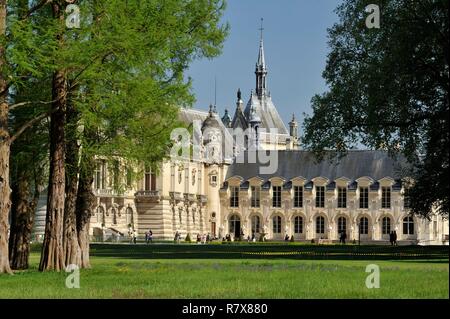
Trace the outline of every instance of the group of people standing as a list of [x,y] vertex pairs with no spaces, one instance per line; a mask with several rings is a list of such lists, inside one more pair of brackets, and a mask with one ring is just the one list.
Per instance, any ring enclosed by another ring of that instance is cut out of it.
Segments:
[[197,244],[205,244],[210,242],[211,241],[211,237],[209,233],[208,234],[204,234],[202,235],[198,233],[197,236],[197,240],[196,238]]

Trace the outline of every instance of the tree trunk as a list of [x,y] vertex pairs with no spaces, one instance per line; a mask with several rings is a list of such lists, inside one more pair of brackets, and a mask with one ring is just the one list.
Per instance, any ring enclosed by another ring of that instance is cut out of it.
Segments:
[[80,268],[90,268],[89,247],[90,238],[89,237],[90,219],[95,206],[96,198],[92,190],[93,177],[94,173],[93,169],[94,165],[92,159],[83,157],[85,160],[81,167],[76,211],[77,215],[77,222],[78,240],[81,251],[81,259]]
[[11,216],[12,216],[9,244],[9,255],[11,268],[17,270],[28,268],[28,261],[29,257],[31,236],[34,219],[35,210],[38,202],[39,196],[38,185],[35,186],[34,198],[30,199],[30,185],[27,177],[24,171],[20,171],[18,179],[13,188]]
[[68,107],[67,118],[67,137],[66,170],[66,192],[64,216],[64,237],[63,241],[65,256],[65,265],[73,264],[80,265],[80,248],[78,243],[76,214],[76,206],[78,186],[79,160],[79,154],[80,148],[78,144],[78,139],[76,134],[78,122],[78,117],[76,113],[73,109]]
[[39,271],[52,270],[60,271],[65,268],[64,252],[63,247],[63,226],[65,195],[65,112],[67,88],[66,77],[64,71],[59,70],[54,73],[53,80],[52,98],[55,102],[52,105],[53,112],[51,116],[50,135],[50,173],[48,191],[46,222],[45,235],[43,244]]
[[[0,43],[0,273],[12,273],[9,262],[8,245],[8,217],[10,210],[10,194],[11,192],[9,182],[10,137],[9,132],[8,125],[9,107],[7,99],[7,93],[8,89],[7,80],[7,75],[5,74],[6,64],[5,48]],[[6,32],[6,17],[7,15],[6,0],[0,0],[0,38],[3,39]]]
[[[52,109],[50,131],[50,173],[48,191],[46,222],[45,235],[42,250],[39,271],[51,270],[62,271],[65,267],[63,243],[63,227],[65,196],[65,129],[67,94],[67,83],[65,70],[56,70],[53,76],[52,85],[52,100],[55,101],[52,105]],[[62,24],[65,16],[60,3],[53,2],[52,7],[54,19],[60,19]],[[62,46],[63,41],[63,35],[59,34],[57,39]]]

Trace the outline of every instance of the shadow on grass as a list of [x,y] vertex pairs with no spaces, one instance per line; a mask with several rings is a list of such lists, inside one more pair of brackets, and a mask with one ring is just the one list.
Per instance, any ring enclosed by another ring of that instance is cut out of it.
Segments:
[[303,259],[326,260],[423,260],[423,262],[448,263],[449,255],[449,249],[445,246],[400,246],[396,247],[386,246],[375,246],[311,245],[245,245],[241,244],[237,245],[230,244],[218,245],[193,245],[159,244],[155,245],[111,244],[97,244],[91,244],[91,256],[118,258],[143,259],[276,259]]

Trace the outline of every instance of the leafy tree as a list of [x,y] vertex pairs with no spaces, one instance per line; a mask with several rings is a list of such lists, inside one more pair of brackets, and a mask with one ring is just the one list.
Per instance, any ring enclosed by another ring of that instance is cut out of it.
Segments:
[[376,149],[388,150],[392,154],[404,154],[413,165],[408,174],[414,181],[409,193],[412,213],[428,217],[433,210],[448,217],[449,207],[448,197],[449,155],[449,48],[448,1],[432,0],[387,0],[379,1],[381,16],[381,27],[369,29],[365,24],[366,17],[365,8],[372,1],[360,0],[348,0],[336,9],[340,21],[329,30],[329,44],[331,48],[323,75],[330,89],[321,95],[314,96],[312,100],[313,115],[305,118],[304,126],[305,130],[304,142],[307,148],[314,150],[321,159],[329,149],[342,153],[360,143]]

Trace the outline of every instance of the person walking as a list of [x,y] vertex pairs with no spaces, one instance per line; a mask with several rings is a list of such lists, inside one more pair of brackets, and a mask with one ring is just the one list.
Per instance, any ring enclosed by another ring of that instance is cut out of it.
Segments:
[[153,234],[151,229],[149,229],[148,232],[148,236],[147,238],[148,240],[147,244],[149,243],[153,243]]
[[136,244],[137,244],[137,238],[138,234],[136,230],[133,232],[133,243]]

